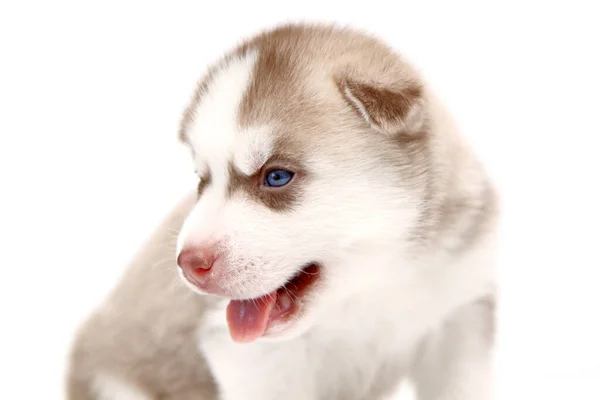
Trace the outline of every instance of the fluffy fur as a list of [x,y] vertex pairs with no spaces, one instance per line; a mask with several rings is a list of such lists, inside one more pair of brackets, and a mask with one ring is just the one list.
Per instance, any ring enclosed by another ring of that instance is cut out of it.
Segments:
[[[177,207],[105,303],[83,327],[74,346],[69,383],[71,400],[104,399],[111,390],[115,399],[126,399],[128,391],[148,399],[376,399],[391,395],[405,377],[412,380],[420,400],[492,398],[491,362],[494,326],[494,248],[498,211],[495,191],[478,160],[465,145],[452,120],[416,71],[400,56],[375,37],[351,29],[316,25],[286,25],[257,35],[231,51],[205,74],[184,116],[180,137],[190,148],[200,182],[197,200],[190,198]],[[298,317],[272,328],[258,341],[243,345],[231,341],[225,321],[227,299],[253,299],[279,289],[305,265],[314,261],[321,266],[317,288],[299,301]],[[210,246],[219,249],[219,263],[214,266],[213,288],[220,296],[207,295],[182,277],[176,278],[175,256],[187,246]],[[261,187],[264,170],[273,165],[293,170],[296,174],[290,186],[277,191]],[[177,242],[169,235],[177,230]]]

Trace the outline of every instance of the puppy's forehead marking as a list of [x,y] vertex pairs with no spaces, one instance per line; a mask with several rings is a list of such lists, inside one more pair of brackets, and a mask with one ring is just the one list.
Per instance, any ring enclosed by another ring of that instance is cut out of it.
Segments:
[[189,142],[195,154],[197,167],[200,173],[209,168],[216,184],[226,185],[228,165],[236,153],[240,153],[240,138],[248,133],[241,130],[238,121],[240,104],[251,81],[258,54],[254,51],[249,51],[243,55],[233,58],[219,70],[215,72],[201,100],[194,111],[194,121],[190,126],[187,134]]
[[259,126],[244,129],[238,140],[235,142],[233,157],[233,162],[237,169],[243,173],[249,176],[255,173],[268,159],[272,154],[274,145],[274,141],[272,129],[267,126]]

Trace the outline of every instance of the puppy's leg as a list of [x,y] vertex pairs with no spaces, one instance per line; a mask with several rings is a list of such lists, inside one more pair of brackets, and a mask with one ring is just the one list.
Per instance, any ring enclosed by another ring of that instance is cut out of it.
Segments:
[[148,394],[143,392],[139,388],[132,384],[118,380],[100,373],[94,378],[85,378],[81,376],[77,376],[73,375],[69,377],[67,384],[67,399],[72,400],[154,400],[154,398]]
[[494,317],[495,299],[491,296],[479,300],[461,308],[447,321],[440,328],[428,335],[424,341],[414,364],[412,373],[418,400],[488,400],[493,398],[492,359],[494,336]]
[[95,398],[87,380],[79,377],[74,376],[70,376],[67,380],[66,387],[66,400],[95,400]]
[[107,375],[99,374],[94,381],[94,390],[97,400],[154,400],[153,396],[143,391],[138,387],[130,382],[120,380]]

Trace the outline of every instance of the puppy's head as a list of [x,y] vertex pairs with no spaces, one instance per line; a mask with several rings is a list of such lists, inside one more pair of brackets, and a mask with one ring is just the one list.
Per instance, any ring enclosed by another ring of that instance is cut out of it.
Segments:
[[407,249],[422,214],[420,206],[427,193],[427,105],[421,84],[415,72],[379,40],[347,29],[296,25],[281,27],[254,37],[223,58],[205,75],[182,121],[181,139],[190,147],[198,176],[198,202],[183,225],[178,244],[178,262],[182,278],[196,291],[230,298],[227,315],[231,336],[238,341],[250,341],[262,337],[288,337],[306,330],[328,306],[394,278],[389,259],[398,260]]

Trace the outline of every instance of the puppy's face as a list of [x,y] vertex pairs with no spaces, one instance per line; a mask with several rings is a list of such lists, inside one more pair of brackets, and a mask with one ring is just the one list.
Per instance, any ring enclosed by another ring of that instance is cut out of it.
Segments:
[[[377,122],[379,109],[369,102],[369,89],[335,77],[333,69],[289,66],[290,55],[274,55],[273,48],[250,47],[226,60],[206,78],[184,121],[182,136],[191,149],[199,180],[197,203],[185,222],[178,241],[178,261],[182,278],[195,291],[231,298],[226,314],[232,338],[243,343],[262,337],[288,337],[304,332],[327,307],[356,293],[389,281],[393,274],[389,261],[402,253],[418,218],[421,187],[411,159],[414,155],[406,141],[378,131],[385,130],[385,121]],[[407,107],[397,119],[402,127],[413,108]]]

